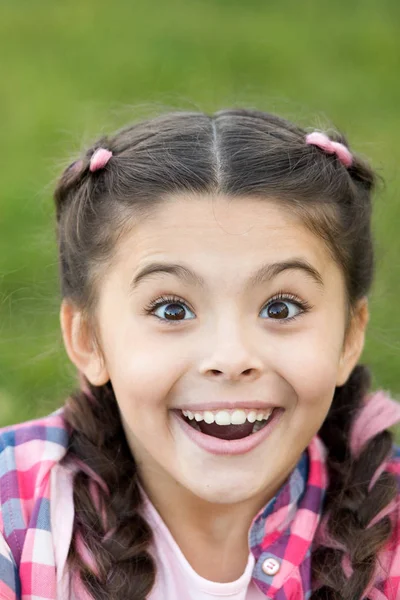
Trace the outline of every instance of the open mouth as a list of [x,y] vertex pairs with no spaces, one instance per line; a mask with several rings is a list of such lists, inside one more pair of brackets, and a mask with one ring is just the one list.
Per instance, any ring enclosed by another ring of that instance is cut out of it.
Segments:
[[278,408],[273,409],[255,410],[227,410],[198,412],[194,413],[187,410],[177,411],[182,419],[194,429],[206,435],[223,440],[236,440],[248,437],[264,428],[273,418]]

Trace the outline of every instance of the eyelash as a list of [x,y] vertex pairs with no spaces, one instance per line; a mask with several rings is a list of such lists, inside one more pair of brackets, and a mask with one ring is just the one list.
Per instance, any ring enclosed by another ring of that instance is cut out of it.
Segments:
[[[144,309],[145,314],[151,314],[159,320],[173,326],[183,322],[185,320],[173,320],[163,319],[154,314],[153,314],[156,309],[165,304],[172,303],[176,303],[181,304],[193,312],[194,312],[184,300],[178,296],[174,295],[165,295],[151,301]],[[281,300],[287,300],[297,305],[301,310],[300,314],[284,319],[268,319],[279,322],[280,326],[286,323],[294,321],[297,317],[308,312],[312,307],[309,303],[291,294],[280,291],[270,299],[269,299],[267,303],[263,305],[263,309],[274,302]]]

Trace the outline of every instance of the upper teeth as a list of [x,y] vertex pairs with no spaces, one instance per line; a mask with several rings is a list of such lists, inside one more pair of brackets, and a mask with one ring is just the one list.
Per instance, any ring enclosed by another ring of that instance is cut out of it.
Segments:
[[244,424],[246,419],[251,423],[258,421],[267,420],[270,416],[273,409],[262,410],[264,411],[238,409],[234,410],[206,411],[193,412],[189,410],[182,410],[183,415],[192,420],[200,421],[204,420],[208,424],[215,423],[219,425]]

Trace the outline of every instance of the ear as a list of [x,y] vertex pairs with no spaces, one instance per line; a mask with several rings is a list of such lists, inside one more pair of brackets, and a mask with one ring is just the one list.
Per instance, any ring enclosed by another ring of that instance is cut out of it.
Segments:
[[100,386],[108,382],[110,378],[102,356],[94,343],[93,337],[90,336],[81,311],[70,302],[66,300],[62,301],[60,313],[60,321],[65,348],[70,359],[75,365],[86,377],[92,385]]
[[345,384],[352,371],[356,365],[362,353],[364,347],[366,328],[369,320],[368,297],[363,297],[357,304],[356,309],[353,315],[343,346],[342,353],[340,357],[336,386],[341,386]]

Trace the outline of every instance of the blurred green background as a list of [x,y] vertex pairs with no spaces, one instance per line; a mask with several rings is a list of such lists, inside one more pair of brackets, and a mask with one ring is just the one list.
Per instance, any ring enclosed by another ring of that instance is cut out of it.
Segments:
[[75,370],[64,351],[59,322],[59,292],[52,194],[55,178],[89,141],[130,121],[173,108],[210,111],[233,106],[248,106],[282,114],[307,126],[325,127],[333,124],[346,133],[354,149],[369,159],[386,182],[376,197],[374,220],[377,256],[377,278],[370,299],[371,318],[362,361],[372,367],[374,388],[384,388],[399,400],[400,298],[400,180],[399,176],[400,146],[397,139],[400,129],[400,4],[397,0],[329,1],[268,0],[136,1],[71,0],[67,2],[49,1],[5,0],[0,9],[1,92],[0,97],[1,139],[0,279],[0,426],[47,414],[60,405],[75,382]]

